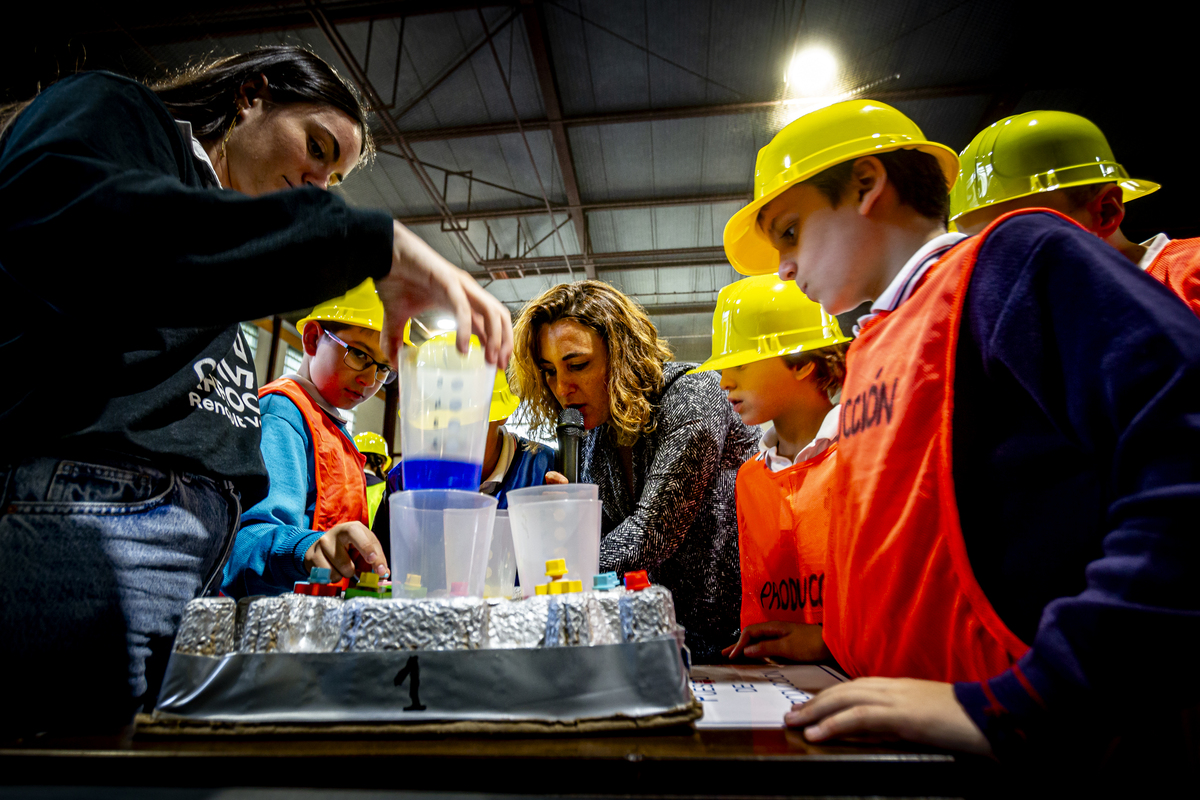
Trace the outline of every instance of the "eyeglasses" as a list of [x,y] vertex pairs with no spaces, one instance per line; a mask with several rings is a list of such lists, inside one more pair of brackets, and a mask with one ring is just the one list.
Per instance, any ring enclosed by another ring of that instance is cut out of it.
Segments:
[[366,353],[348,344],[329,331],[324,329],[323,333],[346,350],[343,360],[346,366],[356,371],[365,371],[373,366],[375,370],[375,380],[380,383],[389,384],[397,378],[397,372],[392,368],[374,360]]

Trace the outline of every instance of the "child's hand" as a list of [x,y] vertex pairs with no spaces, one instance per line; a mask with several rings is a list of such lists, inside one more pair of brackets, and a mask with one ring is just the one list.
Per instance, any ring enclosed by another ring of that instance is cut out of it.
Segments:
[[951,683],[899,678],[862,678],[825,689],[807,703],[795,705],[784,717],[785,725],[804,728],[804,735],[810,742],[864,735],[877,740],[903,740],[982,755],[992,754],[990,743],[957,701]]
[[554,471],[548,471],[544,477],[544,485],[555,485],[568,484],[569,482],[567,478],[561,473]]
[[830,654],[823,641],[821,625],[777,621],[752,624],[742,630],[738,642],[722,651],[723,655],[733,660],[739,657],[754,658],[781,657],[796,662],[812,662],[825,660]]
[[379,541],[371,530],[358,521],[339,523],[325,533],[309,548],[304,557],[304,568],[309,571],[314,567],[330,568],[333,574],[338,574],[342,577],[353,577],[357,574],[356,561],[362,561],[365,569],[373,568],[376,573],[382,576],[390,576],[390,572]]

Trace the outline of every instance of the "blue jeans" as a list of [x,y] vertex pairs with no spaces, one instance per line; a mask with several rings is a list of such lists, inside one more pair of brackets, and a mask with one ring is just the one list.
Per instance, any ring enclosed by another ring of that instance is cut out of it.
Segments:
[[156,468],[139,462],[91,458],[85,461],[35,458],[0,468],[0,671],[8,699],[0,716],[0,731],[23,733],[55,729],[94,730],[120,728],[140,706],[152,706],[184,607],[191,599],[219,588],[221,571],[240,512],[238,495],[230,482]]

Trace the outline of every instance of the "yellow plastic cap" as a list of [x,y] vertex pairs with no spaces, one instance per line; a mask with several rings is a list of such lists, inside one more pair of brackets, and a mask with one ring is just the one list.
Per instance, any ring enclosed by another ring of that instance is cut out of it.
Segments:
[[309,315],[299,321],[296,326],[298,331],[302,334],[307,324],[314,321],[327,321],[366,328],[382,332],[384,309],[378,297],[373,280],[368,278],[363,283],[341,296],[317,305]]
[[758,224],[758,214],[765,205],[792,186],[804,181],[837,164],[861,157],[903,149],[913,149],[933,155],[942,167],[948,186],[952,186],[958,175],[958,157],[950,147],[927,140],[920,128],[900,111],[883,103],[867,100],[852,100],[831,105],[803,115],[785,127],[757,154],[754,181],[754,198],[751,203],[734,214],[725,227],[724,244],[727,257],[737,271],[746,275],[759,275],[774,272],[778,269],[779,253]]
[[542,584],[538,585],[535,585],[535,595],[548,595],[551,584]]
[[545,561],[545,574],[553,578],[558,578],[567,574],[568,570],[565,563],[565,559],[554,559]]
[[368,589],[377,589],[379,585],[379,578],[377,574],[373,572],[363,572],[358,577],[358,587]]
[[551,595],[557,595],[569,593],[570,581],[555,581],[550,583],[548,588]]
[[567,592],[571,593],[578,593],[583,591],[583,584],[581,580],[573,580],[566,582],[568,586]]
[[811,300],[791,281],[781,281],[774,274],[741,279],[720,290],[712,325],[712,356],[693,371],[721,370],[775,357],[808,351],[850,341],[850,337],[843,335],[835,317],[824,312],[819,304]]
[[421,575],[409,573],[406,576],[404,587],[410,589],[421,588]]
[[384,464],[383,469],[386,470],[390,468],[392,460],[388,451],[386,440],[379,434],[369,431],[365,431],[354,436],[353,440],[358,450],[362,453],[372,453],[380,455],[384,457]]
[[1132,179],[1122,165],[1118,163],[1103,133],[1094,123],[1079,115],[1057,111],[1034,111],[1005,118],[987,127],[975,137],[960,155],[960,178],[951,192],[951,220],[994,204],[1053,190],[1099,183],[1118,183],[1122,188],[1124,202],[1155,192],[1161,185],[1149,181]]

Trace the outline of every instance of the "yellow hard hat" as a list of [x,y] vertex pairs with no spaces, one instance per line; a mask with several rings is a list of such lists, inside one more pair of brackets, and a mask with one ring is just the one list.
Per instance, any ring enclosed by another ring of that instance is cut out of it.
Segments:
[[764,275],[739,280],[723,288],[719,294],[712,324],[712,357],[692,371],[721,370],[775,357],[809,351],[850,341],[850,337],[843,335],[835,317],[823,311],[819,304],[811,300],[791,281],[780,281],[776,275]]
[[1100,183],[1117,183],[1122,187],[1124,202],[1155,192],[1161,185],[1152,182],[1132,179],[1122,165],[1118,163],[1104,135],[1094,123],[1079,115],[1057,111],[1034,111],[1005,118],[987,127],[975,137],[960,155],[960,179],[951,192],[951,220],[993,204],[1057,189]]
[[358,450],[363,453],[372,453],[384,456],[385,462],[383,468],[386,471],[391,467],[392,460],[388,451],[386,440],[380,435],[373,432],[367,431],[354,435],[353,440]]
[[[512,392],[507,380],[505,371],[497,368],[489,414],[489,421],[496,421],[508,419],[520,404],[520,399]],[[433,336],[425,343],[443,340],[451,344],[456,343],[456,331],[446,331]],[[471,335],[471,348],[483,348],[477,336]]]
[[867,100],[852,100],[831,105],[803,115],[785,127],[758,153],[755,170],[754,197],[751,203],[734,214],[725,227],[724,244],[727,257],[737,271],[748,276],[775,272],[780,255],[758,224],[758,214],[765,205],[789,188],[837,164],[865,156],[903,149],[914,149],[933,155],[942,167],[948,186],[953,185],[958,173],[958,158],[951,148],[927,140],[918,126],[901,112],[885,104]]
[[318,321],[327,321],[366,328],[377,331],[382,331],[384,311],[383,306],[377,295],[373,280],[369,278],[361,284],[339,297],[327,301],[316,306],[309,315],[299,321],[296,326],[301,335],[309,322]]

